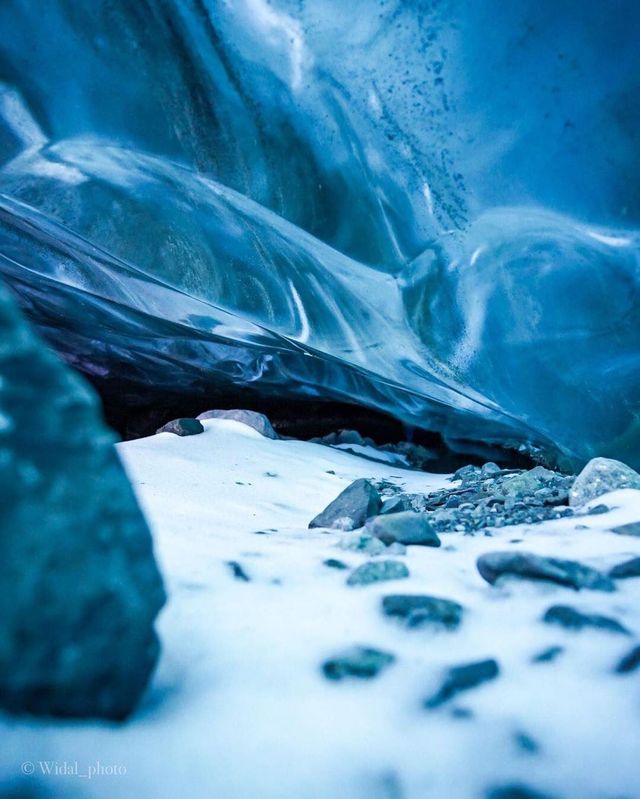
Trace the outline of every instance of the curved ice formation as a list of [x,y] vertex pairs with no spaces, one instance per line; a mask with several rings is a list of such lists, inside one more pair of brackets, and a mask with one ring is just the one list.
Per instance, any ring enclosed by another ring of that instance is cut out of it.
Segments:
[[640,10],[631,0],[585,8],[575,0],[478,4],[267,0],[156,0],[97,2],[7,0],[0,8],[0,271],[53,346],[80,369],[134,391],[150,387],[210,395],[227,386],[246,386],[264,393],[354,399],[458,439],[529,443],[575,463],[598,453],[640,464],[640,158],[640,56],[633,34]]

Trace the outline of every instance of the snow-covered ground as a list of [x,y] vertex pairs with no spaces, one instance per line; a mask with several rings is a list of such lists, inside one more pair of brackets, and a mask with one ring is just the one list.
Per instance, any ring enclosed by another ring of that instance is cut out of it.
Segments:
[[[491,786],[519,782],[561,799],[616,799],[640,797],[640,672],[617,676],[612,670],[640,634],[640,579],[621,580],[614,594],[519,582],[502,589],[488,586],[474,565],[480,553],[514,548],[586,562],[603,568],[640,554],[640,539],[613,534],[606,528],[640,519],[640,492],[622,491],[600,500],[617,509],[581,520],[590,529],[577,529],[573,519],[495,531],[493,537],[443,533],[441,549],[410,547],[403,559],[412,573],[408,580],[348,588],[346,573],[323,564],[330,556],[356,567],[368,556],[336,548],[341,533],[307,529],[308,522],[356,477],[385,478],[417,493],[450,485],[445,477],[413,472],[312,443],[268,440],[237,422],[208,420],[205,434],[184,439],[167,433],[118,446],[152,528],[170,599],[158,622],[164,653],[141,709],[124,725],[3,720],[0,725],[0,786],[16,781],[50,796],[161,799],[482,799]],[[467,609],[459,631],[407,630],[381,614],[381,596],[395,592],[429,594],[459,601]],[[398,661],[374,680],[327,681],[320,668],[324,659],[353,644],[371,645],[394,653]],[[501,676],[436,710],[425,710],[421,702],[435,691],[447,666],[488,657],[499,660]],[[572,633],[539,621],[548,606],[559,603],[613,616],[633,631],[634,637],[593,630]],[[557,643],[567,651],[552,663],[532,664],[532,656]],[[235,580],[227,561],[239,561],[251,581]]]

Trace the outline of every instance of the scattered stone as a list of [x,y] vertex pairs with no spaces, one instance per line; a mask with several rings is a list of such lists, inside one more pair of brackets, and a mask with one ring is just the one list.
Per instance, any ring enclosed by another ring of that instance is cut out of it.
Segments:
[[367,524],[367,531],[387,545],[397,542],[406,545],[418,545],[434,547],[439,547],[441,543],[439,538],[427,520],[426,514],[422,514],[406,511],[383,516],[378,516],[370,520]]
[[173,420],[158,428],[157,433],[171,433],[182,437],[196,435],[204,432],[204,427],[197,419],[187,418],[179,418]]
[[616,620],[607,616],[596,614],[585,614],[572,607],[563,605],[556,605],[549,608],[544,614],[543,619],[544,623],[557,624],[569,629],[578,631],[587,628],[594,628],[627,635],[631,634],[629,630]]
[[346,583],[351,586],[356,586],[367,585],[376,582],[408,578],[410,575],[408,568],[402,562],[391,560],[379,560],[367,562],[355,569],[349,576]]
[[598,504],[588,510],[587,515],[601,515],[609,512],[610,508],[604,504]]
[[543,794],[524,785],[520,784],[507,785],[496,787],[489,790],[486,795],[486,799],[553,799],[555,798],[547,794]]
[[234,578],[241,581],[248,582],[251,580],[240,563],[236,561],[228,561],[227,564]]
[[640,668],[640,645],[633,648],[629,653],[622,658],[615,669],[616,673],[623,674],[632,672]]
[[385,615],[400,618],[407,626],[412,628],[430,625],[443,627],[449,630],[454,630],[460,625],[464,608],[455,601],[424,595],[397,594],[385,596],[382,601],[382,607]]
[[640,537],[640,522],[635,522],[622,525],[612,528],[612,532],[620,535],[624,535]]
[[634,577],[640,577],[640,557],[635,557],[612,568],[609,572],[609,576],[614,579],[622,579]]
[[338,681],[348,677],[367,679],[374,678],[395,661],[395,656],[388,652],[369,647],[355,646],[329,659],[323,663],[322,669],[325,676],[329,679]]
[[564,651],[564,647],[556,645],[543,650],[532,658],[532,663],[545,663],[555,661]]
[[269,420],[264,414],[244,409],[231,409],[229,410],[208,410],[198,415],[197,420],[216,419],[221,419],[235,421],[246,425],[254,429],[264,437],[275,440],[280,438],[273,428]]
[[379,555],[388,551],[384,544],[381,541],[365,531],[352,531],[341,536],[340,540],[337,542],[337,546],[342,549],[364,553],[373,556]]
[[330,568],[340,570],[344,570],[348,569],[348,565],[338,559],[330,558],[323,561],[324,565]]
[[615,586],[611,579],[602,573],[578,562],[540,556],[530,553],[505,551],[490,553],[480,556],[477,561],[477,568],[482,577],[491,584],[495,584],[500,578],[511,577],[547,581],[571,587],[577,590],[586,589],[605,591],[615,591]]
[[514,734],[514,739],[517,747],[528,754],[537,754],[540,750],[539,744],[529,735],[527,733],[520,731],[516,731]]
[[317,528],[321,527],[347,530],[351,530],[362,527],[368,518],[378,514],[381,504],[381,498],[375,487],[367,479],[358,479],[352,483],[345,489],[319,514],[309,523],[309,528]]
[[386,547],[385,554],[389,555],[398,556],[402,556],[406,555],[407,550],[406,546],[397,542],[394,542]]
[[624,463],[611,459],[598,457],[589,461],[577,477],[570,491],[569,504],[578,507],[611,491],[628,488],[640,490],[640,475]]
[[451,717],[458,719],[469,719],[473,718],[473,712],[470,708],[464,707],[454,707],[451,711]]
[[100,401],[88,383],[45,348],[27,324],[8,293],[0,286],[0,582],[0,708],[13,713],[122,720],[133,711],[154,669],[160,649],[153,623],[166,598],[153,553],[152,539],[114,446],[115,437],[102,421]]
[[460,693],[471,689],[496,678],[499,673],[499,667],[496,659],[488,659],[454,667],[449,669],[441,686],[435,694],[424,702],[424,706],[429,709],[439,707]]

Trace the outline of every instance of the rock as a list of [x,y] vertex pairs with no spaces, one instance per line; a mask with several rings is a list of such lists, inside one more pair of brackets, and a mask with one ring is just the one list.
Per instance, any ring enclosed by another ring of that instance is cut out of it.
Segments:
[[204,432],[204,427],[197,419],[187,418],[179,418],[171,421],[159,428],[156,432],[159,433],[172,433],[182,437],[196,435]]
[[636,557],[615,566],[609,572],[609,576],[614,579],[621,579],[633,577],[640,577],[640,557]]
[[405,564],[398,561],[390,560],[378,560],[365,563],[354,570],[349,576],[346,583],[351,586],[356,586],[367,585],[376,582],[407,578],[409,577],[409,571]]
[[495,787],[489,790],[486,795],[486,799],[555,799],[548,794],[543,794],[524,785],[520,784],[514,784]]
[[513,497],[519,500],[528,495],[533,496],[546,505],[557,505],[567,501],[573,478],[565,476],[547,469],[540,465],[530,470],[507,476],[500,480],[496,488],[497,492],[508,497]]
[[410,499],[403,495],[398,495],[386,500],[382,503],[380,510],[380,515],[392,514],[412,510]]
[[382,606],[384,614],[388,616],[401,618],[408,627],[420,627],[428,625],[439,626],[449,630],[454,630],[460,625],[463,611],[462,605],[450,600],[424,595],[418,595],[396,594],[383,597]]
[[147,684],[158,657],[159,646],[153,623],[165,599],[162,581],[154,559],[150,535],[114,447],[114,437],[101,420],[100,402],[89,385],[48,351],[29,328],[5,290],[0,288],[0,558],[0,707],[12,713],[122,719],[132,712]]
[[339,570],[345,570],[349,567],[345,563],[337,559],[330,558],[323,561],[323,564],[328,567]]
[[362,527],[368,518],[378,514],[381,504],[381,498],[375,487],[367,479],[358,479],[352,483],[345,489],[319,514],[309,523],[309,528],[330,528],[346,530],[351,530]]
[[234,578],[240,581],[249,582],[250,578],[240,563],[236,561],[228,561],[227,564]]
[[612,532],[620,535],[624,535],[640,537],[640,522],[635,522],[622,525],[612,528]]
[[366,532],[362,531],[352,531],[342,535],[336,545],[342,549],[365,553],[371,556],[375,556],[387,552],[387,547],[378,539]]
[[501,578],[507,576],[535,580],[547,581],[571,587],[577,590],[584,588],[593,590],[612,591],[616,589],[611,579],[599,571],[574,561],[564,560],[539,556],[532,553],[503,551],[490,553],[480,556],[477,561],[478,571],[487,582],[494,584]]
[[616,673],[623,674],[629,673],[637,670],[640,666],[640,645],[637,645],[626,655],[622,658],[615,669]]
[[564,647],[556,645],[543,650],[532,658],[532,663],[541,663],[552,662],[564,652]]
[[581,506],[598,497],[614,490],[630,488],[640,490],[640,475],[624,463],[611,459],[598,457],[589,461],[577,477],[570,491],[569,502],[571,506]]
[[543,617],[543,622],[551,624],[557,624],[569,629],[578,631],[587,628],[594,628],[627,635],[631,632],[616,620],[607,616],[596,614],[585,614],[570,606],[556,605],[549,608],[545,613]]
[[499,665],[495,659],[488,659],[482,661],[456,666],[449,669],[441,686],[435,694],[424,702],[424,706],[429,709],[439,707],[460,693],[471,689],[496,678],[499,673]]
[[197,416],[197,420],[215,419],[219,419],[235,421],[246,425],[252,428],[263,436],[270,439],[277,440],[279,437],[268,419],[264,414],[244,409],[231,409],[229,410],[209,410],[202,413]]
[[390,653],[370,647],[355,646],[325,661],[322,667],[324,675],[330,680],[341,680],[347,677],[370,679],[377,676],[380,672],[389,667],[395,660],[395,656]]
[[528,754],[536,754],[540,752],[540,746],[536,740],[527,733],[522,731],[516,731],[514,734],[514,741],[517,747],[522,751]]
[[397,542],[406,545],[418,545],[434,547],[439,547],[441,543],[439,537],[429,523],[426,514],[416,513],[412,511],[406,511],[382,516],[378,516],[368,521],[366,530],[387,545]]

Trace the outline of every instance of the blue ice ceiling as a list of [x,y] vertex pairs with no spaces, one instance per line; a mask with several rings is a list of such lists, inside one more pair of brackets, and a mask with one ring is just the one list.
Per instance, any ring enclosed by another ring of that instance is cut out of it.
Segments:
[[575,463],[603,453],[640,465],[640,225],[640,5],[630,1],[584,3],[568,0],[452,2],[136,0],[4,1],[0,7],[0,271],[46,339],[69,361],[95,378],[150,390],[206,396],[233,386],[278,396],[320,396],[358,401],[458,439],[530,443]]

